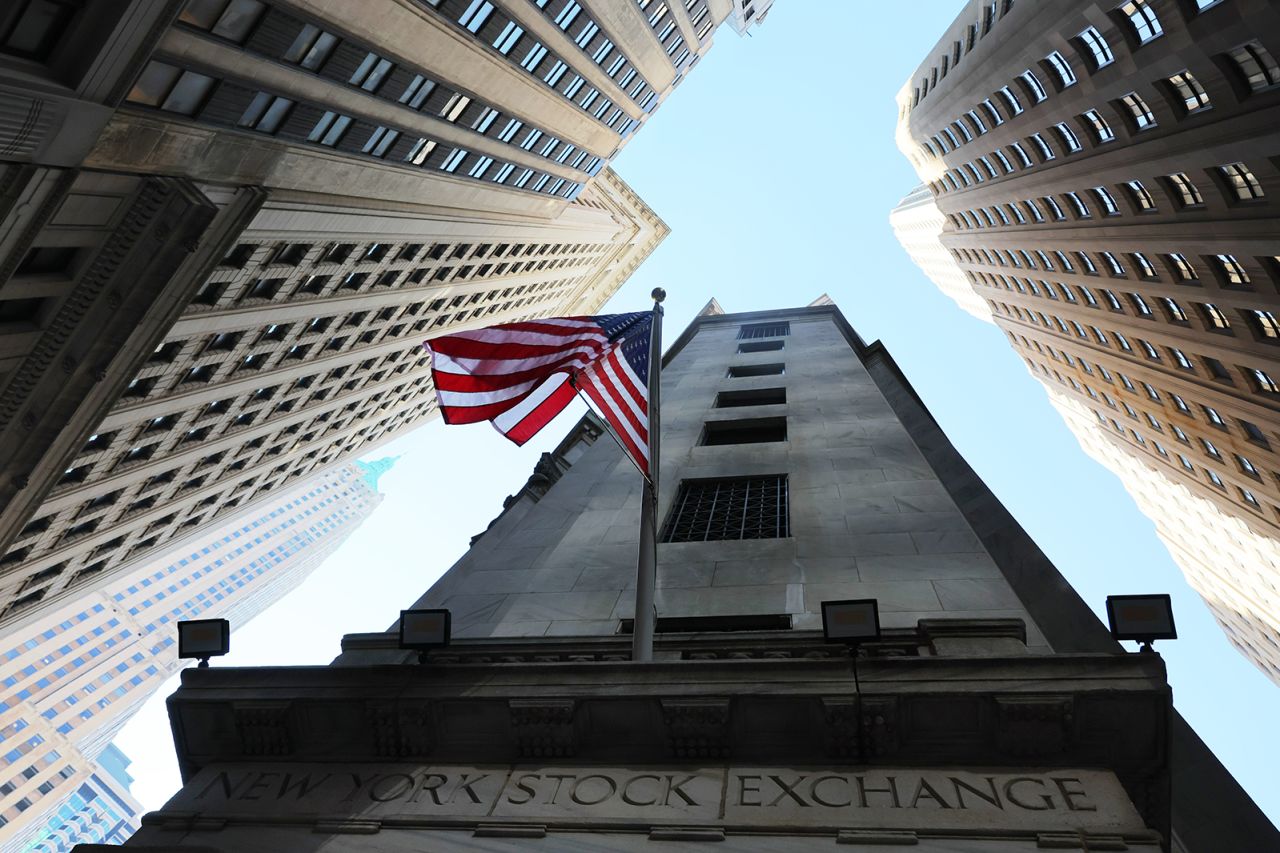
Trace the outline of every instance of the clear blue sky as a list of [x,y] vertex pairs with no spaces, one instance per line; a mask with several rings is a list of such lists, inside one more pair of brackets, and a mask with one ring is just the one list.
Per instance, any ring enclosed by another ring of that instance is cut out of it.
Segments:
[[[1280,690],[1235,652],[1116,479],[1086,457],[997,329],[971,318],[938,292],[900,250],[887,223],[888,213],[917,180],[893,145],[895,94],[962,6],[954,0],[886,4],[837,0],[778,0],[765,23],[748,39],[722,27],[713,49],[614,162],[617,170],[672,228],[672,233],[605,310],[643,310],[654,285],[667,288],[667,340],[673,339],[712,295],[729,311],[793,307],[828,292],[866,340],[882,339],[959,450],[1080,593],[1099,612],[1108,593],[1171,591],[1181,639],[1162,645],[1178,707],[1275,822],[1280,822],[1280,791],[1271,782],[1275,721],[1280,718]],[[301,589],[234,635],[228,665],[323,664],[337,655],[342,633],[383,629],[465,551],[468,539],[500,511],[502,498],[522,486],[541,452],[552,447],[582,411],[575,407],[520,450],[485,426],[444,428],[438,421],[371,455],[405,454],[381,483],[388,497],[381,508]],[[135,792],[150,809],[160,805],[179,785],[162,701],[175,683],[150,702],[116,742],[134,759]]]

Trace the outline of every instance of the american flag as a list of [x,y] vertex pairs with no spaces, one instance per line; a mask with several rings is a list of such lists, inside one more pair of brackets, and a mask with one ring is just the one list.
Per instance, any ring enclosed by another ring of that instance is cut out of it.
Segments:
[[648,477],[648,375],[652,322],[651,311],[609,315],[551,318],[499,325],[437,337],[423,343],[432,354],[432,372],[442,418],[450,424],[490,421],[496,429],[518,445],[525,443],[569,404],[578,389],[594,402],[642,473]]

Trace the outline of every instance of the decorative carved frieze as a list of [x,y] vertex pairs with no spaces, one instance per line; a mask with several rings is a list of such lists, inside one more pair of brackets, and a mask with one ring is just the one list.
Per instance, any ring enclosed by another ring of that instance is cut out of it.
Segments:
[[375,755],[388,758],[420,756],[429,754],[434,746],[434,723],[431,704],[425,701],[413,702],[369,702],[366,706],[366,717],[372,733]]
[[1055,755],[1064,752],[1070,743],[1073,715],[1073,697],[1051,697],[995,697],[997,712],[997,746],[1000,751],[1011,756],[1030,757]]
[[864,751],[864,757],[868,760],[891,755],[898,751],[900,745],[898,721],[899,715],[899,700],[895,697],[869,697],[863,696],[860,705],[860,725]]
[[233,705],[233,714],[242,754],[249,756],[284,756],[293,754],[293,739],[290,732],[289,717],[290,703],[249,703]]
[[662,699],[661,703],[671,755],[676,758],[723,758],[729,755],[729,732],[730,702],[728,698],[711,697],[707,698],[692,698]]
[[568,757],[576,754],[576,739],[574,721],[575,699],[510,699],[508,703],[512,729],[519,754],[523,758]]
[[825,754],[836,759],[856,759],[858,751],[858,723],[857,700],[856,696],[839,696],[837,697],[822,697],[821,702],[823,707],[825,727]]

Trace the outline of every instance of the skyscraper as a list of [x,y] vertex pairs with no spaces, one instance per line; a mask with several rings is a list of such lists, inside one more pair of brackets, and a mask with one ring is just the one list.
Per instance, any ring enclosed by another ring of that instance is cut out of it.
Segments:
[[0,93],[0,497],[0,626],[66,590],[90,588],[171,540],[315,470],[366,451],[433,416],[422,337],[446,329],[597,310],[668,232],[665,225],[606,165],[710,48],[715,28],[734,12],[726,2],[383,0],[353,6],[336,0],[49,3],[22,0],[0,15]]
[[13,837],[0,843],[2,853],[64,853],[80,843],[121,843],[139,828],[143,808],[133,797],[129,789],[133,780],[127,771],[130,761],[115,745],[108,745],[98,757],[96,770],[68,796],[52,815],[29,838]]
[[[0,843],[21,846],[46,830],[51,837],[87,841],[92,838],[78,833],[82,810],[110,806],[113,774],[99,756],[142,704],[186,662],[177,658],[175,621],[196,618],[228,618],[237,629],[294,589],[355,531],[382,500],[376,481],[392,461],[346,463],[277,493],[272,501],[238,513],[184,538],[90,593],[68,592],[43,612],[16,621],[0,645],[0,736],[8,747],[0,760]],[[66,804],[86,784],[107,799],[96,800],[84,793],[65,816]]]
[[[1280,71],[1272,38],[1280,21],[1274,4],[1244,0],[1181,3],[1135,0],[1123,3],[970,3],[899,94],[898,144],[927,186],[942,216],[941,247],[1058,406],[1092,417],[1098,428],[1078,435],[1095,457],[1132,459],[1138,464],[1112,464],[1157,523],[1172,552],[1236,645],[1273,679],[1280,678],[1280,583],[1276,571],[1280,533],[1279,384],[1277,301],[1280,260],[1274,204],[1280,182],[1273,156],[1280,144]],[[938,282],[948,294],[954,291],[955,273]],[[1170,502],[1169,494],[1195,496]]]
[[[1162,659],[1156,654],[1126,654],[955,450],[882,346],[863,342],[827,298],[806,308],[725,315],[711,304],[671,345],[664,358],[656,653],[652,662],[629,662],[641,478],[591,415],[574,428],[469,550],[413,607],[449,609],[455,636],[448,648],[401,649],[396,631],[350,635],[330,668],[189,669],[169,705],[185,786],[130,842],[172,849],[479,850],[618,850],[684,849],[682,842],[720,842],[718,849],[749,851],[812,849],[838,844],[934,850],[1029,851],[1049,848],[1251,852],[1278,846],[1280,837],[1173,710]],[[877,602],[881,632],[854,651],[823,639],[824,604]]]

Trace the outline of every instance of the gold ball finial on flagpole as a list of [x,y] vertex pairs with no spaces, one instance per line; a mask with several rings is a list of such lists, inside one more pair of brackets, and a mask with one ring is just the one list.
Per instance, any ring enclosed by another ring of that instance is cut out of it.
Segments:
[[666,292],[662,287],[657,287],[652,290],[651,295],[652,299],[657,303],[661,303],[665,300]]

